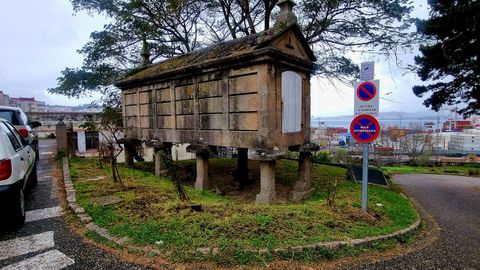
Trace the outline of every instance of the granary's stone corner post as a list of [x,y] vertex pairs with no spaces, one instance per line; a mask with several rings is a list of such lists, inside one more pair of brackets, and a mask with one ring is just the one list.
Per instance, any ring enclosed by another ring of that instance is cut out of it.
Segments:
[[[167,174],[169,169],[171,169],[166,166],[166,162],[170,162],[172,159],[172,148],[173,144],[168,142],[163,142],[163,143],[154,147],[155,172],[156,177],[157,176],[161,176]],[[169,161],[168,161],[164,159],[169,159]]]
[[265,160],[260,162],[260,193],[256,195],[255,204],[259,205],[268,204],[272,204],[276,202],[275,176],[275,172],[276,160]]
[[237,150],[238,154],[237,161],[237,168],[235,174],[236,181],[238,182],[240,188],[244,188],[245,187],[253,184],[253,180],[249,178],[248,163],[248,148],[238,148]]
[[200,190],[205,190],[209,188],[209,172],[208,168],[209,166],[209,162],[210,150],[208,145],[198,144],[194,145],[187,146],[187,151],[196,154],[196,176],[195,189]]
[[146,142],[146,146],[153,148],[154,152],[154,159],[153,157],[155,168],[155,175],[158,176],[163,176],[167,174],[169,169],[167,165],[168,161],[164,159],[170,159],[171,161],[172,157],[171,152],[173,144],[168,142],[162,142],[155,140],[154,140]]
[[290,201],[295,202],[299,202],[304,199],[308,197],[312,194],[314,190],[311,186],[311,162],[312,152],[318,151],[319,147],[313,144],[308,143],[300,147],[299,153],[298,168],[298,178],[294,185],[294,189],[289,196]]
[[276,202],[275,176],[275,172],[276,160],[282,158],[286,156],[286,149],[282,149],[274,148],[276,149],[262,150],[254,150],[249,153],[249,158],[253,160],[258,160],[260,164],[260,192],[261,193],[257,194],[255,203],[258,205],[271,204]]
[[124,148],[125,164],[127,167],[132,168],[134,165],[134,155],[135,147],[131,140],[125,140],[123,141],[124,145]]

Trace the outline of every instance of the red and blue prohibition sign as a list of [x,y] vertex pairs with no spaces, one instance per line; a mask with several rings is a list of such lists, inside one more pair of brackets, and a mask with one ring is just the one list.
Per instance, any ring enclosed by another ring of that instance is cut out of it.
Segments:
[[351,123],[350,128],[350,132],[352,136],[357,142],[362,143],[369,143],[373,141],[377,138],[380,133],[380,125],[376,118],[372,116],[368,115],[358,115]]
[[363,101],[369,101],[373,99],[376,95],[377,93],[377,88],[375,84],[371,82],[362,82],[357,88],[356,93],[358,98]]

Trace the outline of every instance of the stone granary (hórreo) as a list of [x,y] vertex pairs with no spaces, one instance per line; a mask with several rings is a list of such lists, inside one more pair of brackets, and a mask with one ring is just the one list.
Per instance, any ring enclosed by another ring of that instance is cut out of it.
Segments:
[[[247,152],[248,158],[260,161],[260,191],[256,200],[256,204],[267,204],[275,201],[275,160],[284,157],[288,148],[300,151],[299,166],[299,178],[291,195],[291,199],[298,200],[311,191],[310,182],[310,158],[311,154],[310,133],[310,77],[315,57],[296,22],[296,17],[292,12],[293,0],[281,0],[279,4],[281,11],[273,28],[256,34],[237,39],[146,66],[117,84],[121,90],[123,99],[123,114],[126,139],[140,140],[150,142],[158,149],[174,143],[191,143],[190,150],[196,152],[197,179],[195,185],[198,190],[208,188],[208,162],[209,146],[221,146],[239,149],[239,170],[248,178]],[[161,167],[159,153],[155,160],[157,170]]]

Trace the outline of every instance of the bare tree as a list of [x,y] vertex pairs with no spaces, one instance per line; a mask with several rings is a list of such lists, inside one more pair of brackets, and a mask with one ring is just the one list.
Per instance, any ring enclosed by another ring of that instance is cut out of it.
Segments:
[[414,129],[413,131],[401,139],[400,143],[401,147],[401,151],[409,156],[411,163],[415,165],[423,165],[428,161],[430,154],[431,156],[431,151],[433,147],[433,142],[434,142],[432,134],[425,133],[418,129]]

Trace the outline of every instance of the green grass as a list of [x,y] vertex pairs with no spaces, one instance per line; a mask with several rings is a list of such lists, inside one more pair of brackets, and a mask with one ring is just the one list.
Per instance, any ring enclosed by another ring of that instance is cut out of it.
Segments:
[[[110,178],[98,181],[86,181],[85,178],[92,178],[101,175],[111,175],[108,168],[98,168],[96,160],[75,158],[71,160],[71,173],[77,193],[78,202],[93,219],[96,224],[108,229],[111,233],[121,237],[127,236],[134,240],[134,244],[154,246],[162,251],[167,258],[175,262],[210,261],[222,264],[245,264],[253,261],[257,263],[278,259],[270,253],[259,255],[244,250],[286,248],[326,241],[347,240],[390,233],[409,226],[415,222],[417,216],[408,199],[398,193],[388,189],[376,186],[369,186],[369,214],[360,210],[361,194],[361,185],[346,180],[346,171],[342,168],[320,165],[312,165],[312,184],[316,189],[312,197],[302,203],[290,203],[281,200],[277,205],[255,206],[250,198],[258,192],[258,187],[252,187],[246,197],[220,196],[208,191],[198,191],[192,188],[193,182],[186,182],[185,189],[192,202],[203,205],[204,212],[192,212],[178,201],[172,183],[166,178],[159,178],[150,173],[152,164],[144,163],[140,165],[144,171],[120,167],[124,185],[114,184]],[[280,198],[287,195],[297,176],[297,165],[294,161],[282,160],[276,163],[277,194]],[[231,172],[235,167],[235,161],[231,159],[210,159],[210,171],[218,183],[227,183]],[[116,195],[123,199],[122,203],[111,206],[99,206],[92,203],[92,198],[105,195]],[[338,183],[335,210],[326,205],[326,189],[336,179]],[[329,250],[311,250],[302,255],[306,261],[333,256]],[[218,248],[221,253],[214,255],[198,254],[197,249],[205,247]],[[189,166],[191,161],[177,163],[179,175],[184,176],[184,168]],[[250,162],[251,175],[258,175],[258,163]],[[156,245],[159,240],[162,244]]]
[[452,165],[446,166],[429,167],[413,166],[386,166],[382,167],[384,173],[389,174],[446,174],[465,175],[480,176],[480,165],[476,164],[465,164],[467,165],[451,166]]

